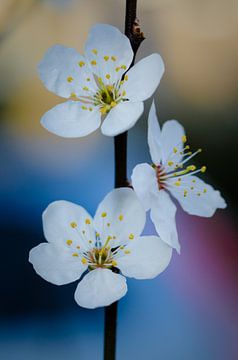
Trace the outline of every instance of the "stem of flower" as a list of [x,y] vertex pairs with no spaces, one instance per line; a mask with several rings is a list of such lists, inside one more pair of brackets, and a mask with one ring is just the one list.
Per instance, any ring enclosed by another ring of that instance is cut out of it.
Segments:
[[[104,343],[104,360],[116,360],[116,334],[117,316],[117,312],[118,302],[116,302],[111,305],[105,308]],[[127,187],[129,184],[127,178],[127,132],[114,137],[114,141],[115,161],[115,188],[122,187]],[[134,57],[131,66],[133,66],[135,58],[136,53],[141,43],[144,39],[144,36],[140,29],[138,20],[136,16],[137,0],[126,0],[125,28],[125,35],[129,38],[134,53]]]

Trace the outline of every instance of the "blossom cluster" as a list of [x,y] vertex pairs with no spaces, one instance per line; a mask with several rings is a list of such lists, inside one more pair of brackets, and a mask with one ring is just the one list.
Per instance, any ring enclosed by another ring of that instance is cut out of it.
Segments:
[[[81,307],[92,308],[109,305],[124,296],[127,291],[126,277],[141,279],[148,279],[156,277],[170,264],[173,248],[180,252],[180,246],[176,225],[176,205],[172,199],[176,199],[187,213],[198,216],[211,217],[218,208],[225,208],[226,204],[219,192],[199,178],[197,174],[206,172],[206,166],[198,168],[191,161],[202,149],[192,152],[182,125],[177,120],[169,120],[160,128],[153,101],[148,118],[148,144],[152,162],[135,165],[131,177],[131,188],[120,188],[111,191],[98,206],[94,218],[82,207],[67,201],[56,201],[50,204],[43,214],[43,229],[47,242],[39,244],[30,251],[29,260],[38,274],[47,281],[57,285],[67,284],[81,278],[75,292],[75,300]],[[56,45],[49,49],[39,65],[39,75],[47,89],[66,99],[66,102],[57,105],[42,116],[41,123],[47,130],[59,136],[71,138],[86,136],[100,127],[103,134],[109,136],[115,136],[129,130],[137,122],[144,110],[143,101],[150,98],[158,86],[164,71],[164,63],[159,54],[151,54],[131,67],[134,55],[130,42],[127,37],[114,27],[106,24],[97,24],[91,30],[85,46],[85,54],[81,55],[74,49]],[[142,236],[145,224],[147,210],[158,234],[153,236]]]

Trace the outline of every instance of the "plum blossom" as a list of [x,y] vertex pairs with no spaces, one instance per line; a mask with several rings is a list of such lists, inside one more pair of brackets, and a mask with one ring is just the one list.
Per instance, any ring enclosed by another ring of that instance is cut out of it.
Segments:
[[83,207],[67,201],[58,201],[51,203],[43,213],[43,228],[45,237],[48,242],[42,243],[30,250],[29,260],[37,273],[44,279],[54,284],[59,285],[70,283],[81,278],[85,274],[76,288],[75,300],[81,307],[92,308],[109,305],[124,296],[128,290],[125,276],[140,279],[148,279],[153,278],[162,272],[169,264],[172,253],[172,248],[166,244],[157,236],[140,236],[144,228],[146,216],[145,211],[134,191],[128,188],[120,188],[112,191],[107,195],[98,207],[93,219]]
[[98,24],[91,28],[85,47],[85,56],[80,55],[75,49],[60,45],[56,45],[50,48],[39,65],[39,76],[48,90],[68,100],[57,105],[42,116],[41,123],[47,130],[59,136],[71,138],[86,136],[99,128],[103,119],[101,130],[104,135],[115,136],[133,127],[142,113],[144,108],[143,101],[150,97],[156,89],[164,72],[164,66],[161,56],[155,53],[142,59],[128,71],[134,55],[128,38],[112,25]]
[[206,167],[197,168],[195,165],[188,165],[188,163],[193,157],[201,152],[201,148],[194,152],[190,150],[184,130],[180,123],[175,120],[166,121],[161,130],[158,122],[154,102],[150,110],[148,121],[148,143],[153,165],[145,163],[137,165],[133,170],[132,177],[132,185],[135,191],[142,202],[146,211],[151,209],[150,213],[151,219],[161,239],[174,248],[179,252],[180,248],[176,226],[175,215],[176,217],[176,207],[169,194],[171,194],[180,204],[184,211],[192,215],[207,217],[211,217],[218,208],[225,208],[226,204],[219,191],[214,190],[212,186],[207,184],[194,174],[206,172]]

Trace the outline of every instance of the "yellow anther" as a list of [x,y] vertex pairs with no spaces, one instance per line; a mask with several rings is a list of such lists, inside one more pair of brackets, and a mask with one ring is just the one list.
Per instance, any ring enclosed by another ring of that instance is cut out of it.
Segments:
[[81,261],[83,265],[87,264],[87,260],[83,257],[82,257]]
[[121,68],[125,70],[127,69],[126,65],[121,65]]
[[96,233],[96,237],[99,237],[100,235],[97,231]]
[[117,266],[117,262],[114,260],[113,259],[111,263],[112,265],[113,266]]
[[183,135],[182,138],[182,142],[185,143],[186,143],[187,139],[186,135]]
[[186,197],[188,192],[187,190],[184,190],[184,197]]
[[196,151],[200,153],[201,151],[202,153],[202,149],[200,148]]
[[70,95],[71,98],[76,98],[78,96],[76,94],[72,92]]
[[91,107],[90,106],[89,111],[93,111],[93,108]]
[[77,227],[77,223],[75,222],[71,222],[70,225],[72,228],[76,228]]
[[84,104],[81,108],[84,110],[87,110],[87,108]]
[[203,174],[206,170],[206,166],[202,166],[201,171]]
[[194,190],[194,187],[192,186],[189,188],[192,190]]
[[102,107],[100,109],[101,114],[103,115],[107,113],[108,109],[108,107],[106,106]]
[[85,86],[84,85],[83,90],[88,91],[89,91],[89,88]]
[[98,54],[98,50],[97,49],[93,49],[92,52],[93,53],[96,55]]
[[186,154],[191,155],[192,155],[192,152],[191,151]]
[[134,234],[132,232],[129,236],[129,239],[132,240],[134,239]]
[[124,78],[125,81],[129,80],[128,79],[128,75],[125,75]]
[[126,91],[125,90],[122,92],[122,96],[125,96],[126,95]]
[[120,82],[120,86],[122,86],[124,84],[124,80],[121,80]]
[[118,104],[114,101],[112,101],[110,105],[111,105],[112,108],[116,106]]
[[190,150],[190,146],[188,145],[186,145],[184,149],[188,150],[189,148]]
[[168,161],[168,165],[170,166],[174,165],[174,162],[172,161]]
[[76,253],[73,253],[72,255],[73,257],[77,257],[80,256]]
[[121,213],[118,218],[119,218],[120,221],[124,220],[123,219],[123,215]]
[[105,78],[106,77],[108,79],[110,79],[111,75],[110,77],[110,74],[106,74]]
[[67,81],[70,83],[74,80],[72,76],[68,76],[70,77],[67,77]]
[[130,254],[132,252],[129,250],[125,250],[124,253],[126,254]]
[[109,228],[111,224],[109,223],[107,223],[107,225]]
[[107,61],[109,60],[109,56],[104,56],[104,60]]
[[75,247],[78,249],[80,249],[80,246],[78,245]]
[[88,217],[85,221],[85,224],[91,224],[91,221]]
[[174,154],[175,152],[176,154],[178,150],[175,146],[173,149]]
[[92,242],[92,240],[88,240],[89,244],[93,243]]
[[205,188],[204,187],[203,193],[207,193],[207,189]]
[[197,181],[194,179],[191,181],[194,183]]
[[109,236],[107,237],[107,241],[110,241],[112,238],[113,237]]
[[81,61],[77,64],[81,67],[83,67],[85,64],[85,62],[83,61]]
[[123,250],[125,246],[120,246],[120,249]]
[[67,245],[71,246],[70,245],[72,244],[72,240],[68,240],[66,241]]
[[191,165],[186,168],[188,171],[192,171],[196,170],[196,166],[192,165]]
[[101,216],[104,218],[108,215],[107,214],[106,212],[102,212]]
[[111,60],[115,62],[117,60],[115,56],[111,56]]
[[90,78],[87,78],[86,81],[89,82],[90,80]]
[[91,63],[91,65],[96,66],[97,64],[96,60],[92,60]]
[[176,181],[174,184],[174,185],[179,186],[181,185],[181,182],[180,181]]
[[116,70],[117,73],[121,68],[120,67],[116,67],[115,71]]

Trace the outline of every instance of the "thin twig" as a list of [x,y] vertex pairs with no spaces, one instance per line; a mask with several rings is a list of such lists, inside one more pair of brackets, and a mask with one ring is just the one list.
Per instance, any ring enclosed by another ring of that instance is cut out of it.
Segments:
[[[118,302],[116,302],[111,305],[105,308],[105,317],[104,340],[104,360],[116,360],[116,341],[117,319],[117,314]],[[122,187],[128,187],[129,185],[127,178],[127,132],[114,137],[115,163],[115,188]],[[126,3],[125,28],[125,34],[129,39],[134,53],[134,57],[131,66],[134,66],[135,56],[137,51],[141,43],[144,39],[144,36],[140,29],[139,22],[136,15],[137,0],[127,0]]]

